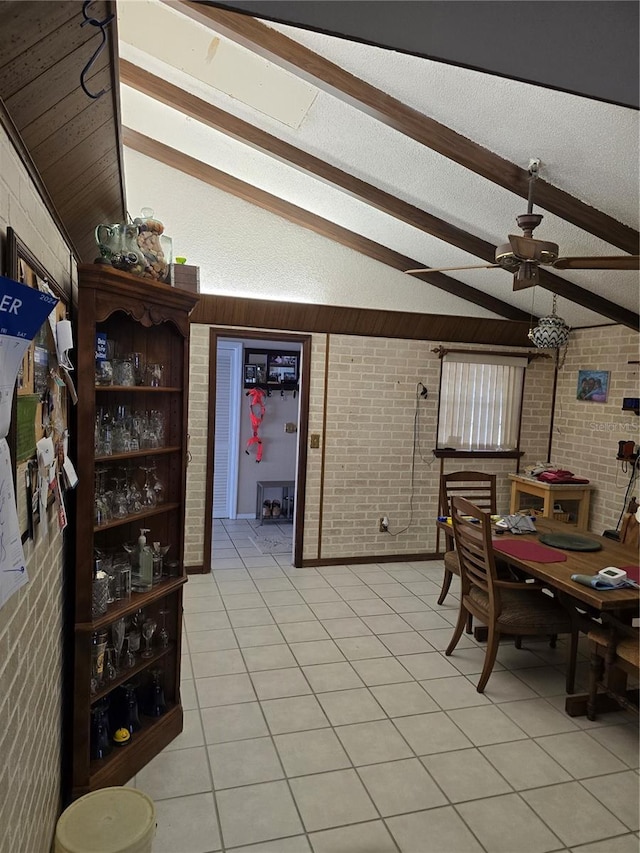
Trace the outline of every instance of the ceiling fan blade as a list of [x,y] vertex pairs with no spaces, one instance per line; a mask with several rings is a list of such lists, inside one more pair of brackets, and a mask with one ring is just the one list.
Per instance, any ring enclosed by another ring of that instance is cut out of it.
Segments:
[[405,274],[425,273],[434,272],[443,272],[473,269],[488,269],[497,268],[499,264],[484,264],[480,265],[458,266],[442,268],[425,268],[404,270]]
[[553,268],[564,269],[592,269],[615,270],[636,270],[640,269],[640,256],[636,255],[624,255],[622,256],[600,256],[568,257],[558,258],[553,264]]

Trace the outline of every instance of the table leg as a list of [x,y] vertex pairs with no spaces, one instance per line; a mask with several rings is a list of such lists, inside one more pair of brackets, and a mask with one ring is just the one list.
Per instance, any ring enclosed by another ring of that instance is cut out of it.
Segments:
[[581,495],[579,499],[578,511],[577,530],[588,531],[590,496],[590,490],[585,490]]
[[518,511],[519,507],[519,495],[518,484],[516,481],[512,481],[511,486],[510,511],[509,509],[509,514],[514,514]]
[[547,491],[549,492],[545,492],[543,500],[543,517],[548,518],[553,518],[553,507],[554,503],[553,498],[553,494],[551,490]]

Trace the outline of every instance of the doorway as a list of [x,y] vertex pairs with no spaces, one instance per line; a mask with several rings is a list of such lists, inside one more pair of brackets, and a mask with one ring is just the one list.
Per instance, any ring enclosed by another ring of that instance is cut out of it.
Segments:
[[[248,555],[254,545],[256,557],[273,549],[273,555],[284,556],[277,540],[278,530],[292,542],[287,551],[294,566],[302,566],[304,530],[304,506],[309,400],[308,370],[312,337],[292,334],[211,328],[210,333],[207,475],[203,572],[208,572],[213,559],[216,531],[232,553],[227,528],[245,527],[251,543],[246,543]],[[299,367],[298,388],[282,386],[265,389],[265,418],[258,435],[265,435],[262,460],[257,466],[257,445],[245,441],[250,435],[249,400],[246,396],[244,358],[247,352],[260,349],[272,353],[286,352],[292,354]],[[257,506],[258,483],[281,482],[292,483],[281,495],[277,488],[266,487],[264,505],[275,503],[273,516]],[[285,524],[290,521],[291,525],[285,535]],[[285,447],[286,458],[278,457]]]

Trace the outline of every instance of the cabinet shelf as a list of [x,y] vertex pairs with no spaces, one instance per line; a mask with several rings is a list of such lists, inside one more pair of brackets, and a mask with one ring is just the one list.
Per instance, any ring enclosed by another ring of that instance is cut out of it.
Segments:
[[125,525],[135,521],[173,511],[180,506],[178,503],[163,503],[153,508],[150,508],[140,513],[132,514],[122,518],[115,519],[103,525],[93,527],[94,534],[102,531]]
[[91,696],[91,705],[108,695],[120,685],[129,681],[138,674],[142,672],[175,650],[175,646],[171,643],[168,648],[157,649],[151,658],[140,658],[138,663],[133,667],[125,671],[115,679]]
[[132,592],[130,598],[115,602],[109,606],[107,613],[94,620],[76,623],[76,631],[81,632],[91,633],[107,626],[121,617],[129,615],[140,609],[142,609],[157,600],[174,592],[183,586],[187,580],[185,574],[175,578],[171,578],[161,581],[145,592]]
[[146,449],[135,451],[123,452],[106,455],[95,456],[93,460],[97,463],[107,463],[115,461],[122,461],[142,458],[153,455],[165,455],[182,451],[181,445],[174,445],[160,448]]
[[182,731],[182,709],[180,705],[167,703],[167,712],[160,717],[152,718],[140,713],[141,729],[133,734],[130,743],[122,747],[113,747],[111,753],[103,759],[91,760],[89,768],[89,784],[86,790],[91,790],[120,783],[115,781],[125,775],[127,781],[136,773],[161,749],[173,740]]
[[[188,292],[99,265],[79,265],[77,323],[77,419],[75,427],[77,468],[80,476],[76,492],[76,525],[73,629],[69,633],[67,648],[73,652],[69,689],[65,689],[65,732],[71,755],[69,790],[62,795],[70,800],[101,787],[124,784],[181,732],[183,723],[180,689],[184,570],[184,530],[186,495],[187,412],[189,383],[189,316],[199,298]],[[178,562],[180,574],[163,579],[145,592],[132,592],[129,598],[113,602],[102,617],[92,619],[93,570],[96,548],[115,553],[124,540],[133,538],[135,527],[149,528],[148,541],[160,540],[170,546],[172,559]],[[92,705],[106,697],[119,698],[121,684],[135,677],[143,685],[152,666],[161,669],[167,710],[160,718],[141,717],[142,727],[124,747],[113,746],[111,754],[101,761],[92,761]],[[94,632],[106,629],[117,619],[131,616],[141,608],[154,615],[161,608],[170,643],[166,650],[154,646],[150,658],[137,657],[136,665],[91,695],[91,674],[94,668]],[[156,466],[158,479],[171,500],[98,526],[95,522],[95,470],[98,465],[114,475],[118,466],[145,466],[145,459]],[[123,408],[159,411],[164,427],[165,446],[104,455],[95,454],[94,429],[99,410]],[[140,353],[147,363],[164,364],[166,386],[95,386],[96,334],[112,342],[120,353]]]

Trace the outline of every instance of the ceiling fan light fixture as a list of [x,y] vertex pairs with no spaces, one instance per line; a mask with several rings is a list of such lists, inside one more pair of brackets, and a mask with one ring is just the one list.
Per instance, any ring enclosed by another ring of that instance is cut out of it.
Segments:
[[570,326],[560,317],[556,315],[557,294],[554,294],[552,311],[551,315],[540,318],[536,327],[530,329],[528,336],[534,345],[539,348],[547,348],[558,349],[568,343],[570,330]]

